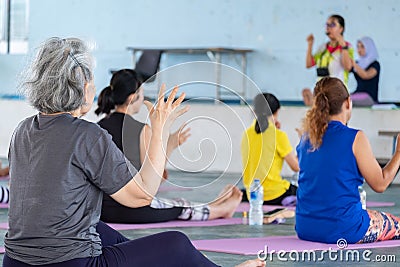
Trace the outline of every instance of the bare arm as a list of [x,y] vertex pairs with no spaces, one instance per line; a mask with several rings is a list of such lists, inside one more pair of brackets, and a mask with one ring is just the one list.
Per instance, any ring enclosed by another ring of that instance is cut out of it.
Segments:
[[147,123],[143,128],[140,135],[140,160],[141,164],[143,164],[146,154],[148,150],[151,138],[151,128]]
[[353,61],[353,67],[355,71],[362,79],[367,80],[374,78],[377,74],[378,73],[376,69],[372,67],[367,70],[365,70],[358,65],[358,64]]
[[[353,60],[350,56],[348,49],[342,49],[341,56],[341,61],[342,65],[346,71],[350,71],[353,66]],[[340,34],[336,37],[340,46],[343,47],[347,46],[347,44],[342,35]]]
[[341,62],[345,70],[350,71],[352,67],[352,58],[351,58],[348,50],[347,49],[343,49],[342,52]]
[[110,196],[121,204],[130,207],[135,207],[147,205],[151,203],[152,199],[157,192],[162,179],[165,164],[166,156],[163,148],[167,147],[170,126],[175,120],[178,117],[187,111],[188,107],[177,110],[184,98],[184,92],[175,102],[174,99],[178,89],[176,86],[165,103],[164,100],[165,86],[162,86],[159,93],[158,103],[154,108],[149,101],[144,101],[150,113],[151,129],[151,137],[149,143],[147,152],[145,154],[142,166],[138,173],[133,177],[134,178],[118,191]]
[[[362,175],[365,179],[369,186],[376,192],[381,193],[385,191],[388,186],[393,180],[400,165],[400,149],[397,144],[395,153],[392,158],[388,163],[383,169],[380,167],[373,154],[372,149],[368,140],[365,134],[361,131],[359,131],[356,136],[355,140],[353,144],[353,152],[356,158],[357,164],[360,171]],[[398,143],[400,138],[398,135],[397,139]]]
[[284,158],[286,162],[289,166],[294,172],[298,172],[299,170],[298,158],[297,157],[292,150],[285,158]]
[[306,68],[310,68],[314,66],[315,64],[312,53],[312,48],[314,40],[314,37],[311,33],[307,38],[308,48],[307,46],[306,59]]

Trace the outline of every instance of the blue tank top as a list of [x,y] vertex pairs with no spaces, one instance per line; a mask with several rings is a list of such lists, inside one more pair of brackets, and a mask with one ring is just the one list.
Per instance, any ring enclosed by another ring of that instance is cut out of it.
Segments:
[[335,244],[339,238],[344,238],[349,243],[355,243],[362,239],[368,229],[370,221],[367,211],[362,209],[358,188],[364,181],[358,168],[352,148],[355,137],[358,131],[348,127],[337,121],[331,121],[323,137],[321,146],[315,151],[311,152],[311,145],[308,140],[302,139],[296,149],[298,155],[300,168],[297,195],[296,220],[296,231],[299,238],[305,240]]

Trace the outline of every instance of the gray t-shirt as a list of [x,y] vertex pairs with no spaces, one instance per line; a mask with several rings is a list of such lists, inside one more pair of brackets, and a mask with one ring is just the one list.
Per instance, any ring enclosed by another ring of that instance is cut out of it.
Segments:
[[11,141],[9,154],[10,172],[10,190],[9,229],[5,239],[5,246],[8,257],[33,265],[39,265],[60,262],[76,258],[99,256],[102,252],[101,241],[95,227],[99,220],[101,208],[102,193],[113,194],[127,184],[137,172],[113,142],[110,135],[96,124],[73,117],[69,114],[54,115],[52,116],[39,114],[26,119],[16,128]]

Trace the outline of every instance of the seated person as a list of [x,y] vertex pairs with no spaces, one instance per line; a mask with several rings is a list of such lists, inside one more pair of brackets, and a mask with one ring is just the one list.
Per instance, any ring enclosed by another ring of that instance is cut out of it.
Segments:
[[[141,86],[140,81],[135,71],[130,69],[123,69],[114,73],[111,79],[109,86],[102,90],[98,99],[98,107],[95,114],[100,114],[105,113],[106,117],[97,122],[101,127],[107,130],[115,143],[137,169],[140,169],[143,163],[151,136],[151,127],[147,124],[135,120],[132,115],[138,112],[143,103],[143,90]],[[208,205],[197,203],[191,203],[183,198],[175,199],[170,199],[154,198],[150,205],[136,208],[129,208],[120,204],[107,195],[103,194],[103,201],[101,219],[106,222],[123,223],[150,223],[167,221],[179,219],[186,220],[209,220],[219,218],[228,218],[232,216],[240,202],[242,197],[242,193],[237,187],[231,186],[227,186],[220,194],[217,200]],[[167,157],[171,154],[173,150],[186,141],[189,136],[189,129],[184,130],[181,126],[179,130],[169,136],[166,152]]]
[[316,83],[314,90],[314,100],[313,107],[307,112],[303,128],[304,133],[297,148],[300,168],[297,195],[296,220],[296,232],[300,239],[317,242],[334,243],[343,238],[350,244],[355,243],[365,243],[400,238],[400,218],[387,213],[362,208],[358,187],[362,185],[365,180],[374,191],[382,193],[393,180],[400,165],[400,137],[397,137],[397,145],[395,153],[387,165],[382,170],[373,154],[370,143],[363,131],[348,127],[347,124],[351,116],[352,106],[350,96],[344,83],[337,78],[325,77]]
[[[254,111],[256,118],[251,126],[247,129],[243,135],[241,145],[242,160],[244,169],[243,174],[243,183],[248,192],[248,190],[254,178],[258,178],[262,182],[264,193],[264,204],[277,205],[294,205],[297,187],[286,180],[282,179],[280,174],[282,170],[284,160],[294,172],[298,172],[299,168],[297,159],[286,133],[279,129],[278,115],[280,107],[280,102],[274,95],[267,93],[256,95],[254,102]],[[243,194],[245,202],[248,198],[247,194]]]
[[357,43],[357,50],[359,55],[359,59],[357,61],[353,61],[353,66],[352,71],[357,82],[357,87],[355,91],[351,94],[351,98],[354,106],[371,106],[376,103],[378,103],[378,91],[380,71],[380,65],[378,61],[378,53],[375,45],[373,40],[369,37],[362,37]]
[[[91,110],[96,91],[93,79],[93,59],[87,47],[81,40],[74,38],[52,38],[43,43],[27,72],[26,78],[22,85],[28,97],[30,104],[38,110],[37,114],[23,120],[14,131],[9,150],[9,162],[11,178],[10,205],[8,216],[9,228],[4,238],[5,252],[3,259],[3,267],[21,267],[38,266],[59,267],[74,266],[78,267],[135,266],[198,266],[213,267],[217,266],[195,248],[186,235],[177,231],[168,231],[130,240],[100,220],[101,198],[103,194],[108,194],[119,203],[132,207],[149,205],[162,180],[162,174],[166,160],[163,148],[167,141],[164,137],[175,120],[188,110],[179,108],[184,98],[184,93],[175,100],[178,88],[175,88],[164,102],[165,90],[163,86],[159,93],[160,102],[154,107],[150,102],[146,102],[152,127],[152,135],[147,157],[139,171],[134,168],[115,144],[108,133],[93,123],[79,118]],[[265,266],[265,262],[255,259],[240,264],[241,267],[258,267]]]

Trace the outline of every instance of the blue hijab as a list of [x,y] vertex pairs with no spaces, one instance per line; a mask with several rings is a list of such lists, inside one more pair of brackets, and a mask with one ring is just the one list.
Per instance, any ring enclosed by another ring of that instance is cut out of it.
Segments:
[[373,40],[369,37],[366,37],[366,36],[359,39],[358,42],[360,42],[364,45],[365,49],[365,56],[361,57],[356,61],[359,66],[364,69],[365,69],[372,63],[378,59],[378,53],[375,45]]

